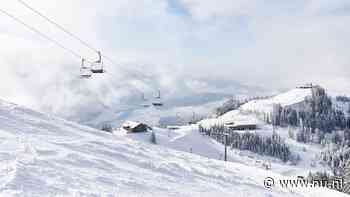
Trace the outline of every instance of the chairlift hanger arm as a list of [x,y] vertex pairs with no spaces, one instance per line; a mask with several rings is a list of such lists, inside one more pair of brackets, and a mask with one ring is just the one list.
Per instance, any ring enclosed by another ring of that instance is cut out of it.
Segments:
[[99,58],[96,62],[95,60],[95,63],[102,63],[102,56],[100,51],[96,52],[98,53]]

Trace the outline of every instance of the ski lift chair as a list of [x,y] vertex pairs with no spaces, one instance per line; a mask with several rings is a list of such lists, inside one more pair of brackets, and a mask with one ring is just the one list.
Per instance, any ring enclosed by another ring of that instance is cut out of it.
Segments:
[[100,51],[98,51],[98,53],[99,59],[96,61],[92,63],[91,68],[91,72],[95,74],[98,74],[105,73],[105,71],[103,67],[102,56]]
[[163,106],[163,102],[162,104],[161,99],[160,91],[158,91],[158,96],[154,98],[156,99],[152,102],[153,107],[154,106],[159,107]]
[[144,94],[142,94],[142,102],[141,106],[142,106],[146,108],[150,107],[150,104],[149,104],[147,99],[146,99]]
[[159,101],[156,101],[151,104],[154,106],[159,107],[163,106],[163,103]]
[[82,62],[80,70],[80,77],[83,78],[90,78],[92,75],[91,70],[90,68],[85,66],[85,59],[82,59]]

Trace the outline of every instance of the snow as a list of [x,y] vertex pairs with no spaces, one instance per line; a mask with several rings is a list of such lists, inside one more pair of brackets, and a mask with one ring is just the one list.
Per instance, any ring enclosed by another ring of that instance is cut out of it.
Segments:
[[[198,127],[195,125],[191,126],[182,126],[177,130],[172,130],[157,128],[153,128],[153,132],[156,134],[157,144],[161,146],[173,149],[190,153],[194,153],[202,156],[214,159],[218,159],[223,158],[223,150],[222,146],[214,140],[206,136],[201,135],[198,131]],[[120,129],[115,131],[115,135],[120,136],[126,137],[134,140],[142,142],[151,143],[151,132],[137,133],[127,133],[124,129]]]
[[291,90],[273,97],[271,98],[257,100],[253,100],[241,106],[241,109],[245,111],[256,112],[260,112],[271,113],[272,111],[273,104],[279,104],[283,107],[297,104],[303,102],[305,98],[311,96],[312,94],[311,89],[308,89],[296,88]]
[[[277,186],[270,190],[264,188],[263,183],[264,178],[268,176],[282,180],[283,176],[257,168],[231,162],[224,162],[166,148],[162,146],[141,142],[122,136],[117,136],[74,123],[12,104],[0,102],[0,196],[132,196],[182,196],[249,196],[346,196],[338,192],[322,188],[314,188],[309,190],[301,188],[290,190]],[[186,138],[188,130],[184,130],[183,136],[179,136],[173,141],[175,146],[180,145],[174,142]]]
[[[293,154],[299,154],[302,160],[296,165],[292,165],[288,163],[284,163],[275,158],[259,155],[251,152],[234,149],[228,151],[228,159],[229,161],[241,163],[248,166],[252,166],[262,168],[262,163],[266,162],[271,163],[273,172],[287,176],[306,176],[309,172],[326,171],[330,171],[329,167],[321,163],[317,162],[317,157],[322,149],[321,146],[314,144],[306,144],[297,142],[288,136],[288,130],[293,130],[296,134],[297,128],[278,128],[273,129],[271,125],[269,125],[262,121],[256,112],[261,110],[268,111],[272,111],[272,104],[277,102],[284,106],[297,104],[304,101],[305,97],[311,96],[311,89],[295,89],[271,98],[259,100],[254,100],[244,105],[239,109],[230,111],[216,118],[204,119],[197,124],[205,128],[208,128],[217,125],[223,125],[229,123],[234,123],[235,125],[244,124],[255,124],[258,126],[258,130],[246,131],[236,131],[239,132],[255,132],[265,136],[272,136],[273,130],[282,137],[290,148]],[[179,145],[175,146],[167,142],[160,142],[161,145],[183,151],[192,152],[213,159],[222,159],[224,152],[224,146],[208,137],[199,135],[198,128],[192,128],[191,132],[185,132],[187,136],[183,136],[175,141]],[[174,131],[169,131],[175,133],[184,133],[187,129],[184,127]],[[311,163],[315,163],[313,167],[311,167]],[[176,134],[172,134],[171,136],[176,136]],[[201,150],[196,152],[195,150]],[[171,139],[167,141],[172,141]]]
[[127,121],[123,123],[122,126],[124,128],[128,127],[132,129],[135,128],[141,124],[142,123],[131,121]]
[[229,123],[234,123],[234,125],[247,125],[251,124],[258,125],[265,124],[254,115],[250,113],[246,113],[239,110],[233,110],[231,111],[230,111],[217,118],[205,119],[199,122],[200,125],[206,128],[216,125],[223,125]]
[[302,102],[304,101],[305,97],[311,96],[311,89],[306,89],[296,88],[282,94],[280,94],[272,98],[272,101],[275,103],[279,103],[283,106],[286,106]]
[[289,91],[275,96],[270,98],[264,99],[256,99],[249,102],[243,105],[237,110],[233,110],[226,113],[221,116],[216,118],[206,119],[200,121],[201,126],[206,127],[210,127],[216,125],[222,125],[228,123],[233,123],[236,125],[247,125],[251,124],[261,126],[265,124],[256,114],[262,112],[267,113],[271,113],[273,109],[273,104],[280,104],[285,107],[288,106],[295,105],[304,101],[306,97],[312,96],[311,89],[306,89],[296,88]]
[[[262,156],[258,154],[247,151],[243,151],[236,149],[232,149],[228,148],[228,161],[244,164],[245,165],[263,169],[263,163],[270,163],[272,167],[271,170],[276,173],[286,176],[296,177],[297,176],[307,176],[309,172],[325,171],[330,172],[330,168],[327,166],[317,162],[315,162],[315,166],[311,167],[311,163],[315,160],[316,155],[320,153],[321,147],[318,145],[300,143],[288,138],[288,129],[282,128],[276,128],[275,130],[285,141],[291,149],[292,153],[300,155],[301,160],[296,166],[289,163],[284,163],[279,159],[267,156]],[[156,128],[153,129],[156,135],[158,145],[161,146],[177,150],[195,154],[212,159],[220,160],[224,160],[224,145],[207,136],[200,134],[198,130],[198,125],[193,125],[191,126],[182,126],[176,130],[172,130]],[[151,132],[139,133],[128,133],[122,129],[115,131],[115,135],[129,138],[140,142],[151,143]],[[271,125],[261,125],[261,129],[254,131],[247,131],[250,132],[257,132],[261,135],[266,136],[271,136],[273,130]]]

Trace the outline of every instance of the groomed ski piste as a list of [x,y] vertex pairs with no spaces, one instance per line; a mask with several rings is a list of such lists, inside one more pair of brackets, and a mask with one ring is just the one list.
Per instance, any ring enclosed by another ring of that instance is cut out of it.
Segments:
[[314,188],[310,189],[300,188],[291,190],[277,186],[270,190],[264,188],[264,179],[269,176],[278,179],[286,178],[272,172],[232,162],[224,162],[166,148],[162,146],[141,142],[132,139],[103,132],[58,118],[31,110],[17,105],[1,101],[0,106],[0,196],[182,196],[298,196],[344,196],[343,194],[324,188]]

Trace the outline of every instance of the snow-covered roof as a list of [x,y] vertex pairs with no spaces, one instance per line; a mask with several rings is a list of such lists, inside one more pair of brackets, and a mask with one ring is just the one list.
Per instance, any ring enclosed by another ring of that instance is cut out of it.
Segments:
[[247,122],[241,122],[230,124],[224,124],[226,125],[233,126],[237,127],[235,126],[248,126],[257,125],[257,123],[253,122],[245,121]]
[[258,120],[256,116],[249,114],[243,114],[238,110],[234,110],[229,112],[217,118],[207,119],[205,119],[199,122],[202,126],[207,128],[212,126],[219,125],[242,126],[240,125],[258,125],[262,122]]
[[125,127],[132,129],[133,129],[140,125],[141,124],[143,123],[131,121],[127,121],[123,123],[122,126],[123,128],[127,128]]

